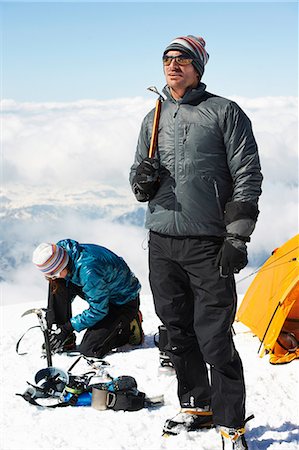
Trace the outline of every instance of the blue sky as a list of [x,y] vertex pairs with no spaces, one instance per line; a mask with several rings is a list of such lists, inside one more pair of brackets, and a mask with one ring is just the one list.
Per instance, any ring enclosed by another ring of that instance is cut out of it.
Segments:
[[190,34],[204,36],[210,57],[203,80],[211,91],[220,95],[230,96],[234,95],[250,97],[298,95],[298,2],[111,2],[107,3],[101,2],[1,2],[1,44],[2,56],[1,97],[22,101],[72,101],[82,99],[111,99],[121,97],[150,96],[145,89],[150,85],[156,85],[160,90],[164,84],[161,56],[165,48],[175,36]]

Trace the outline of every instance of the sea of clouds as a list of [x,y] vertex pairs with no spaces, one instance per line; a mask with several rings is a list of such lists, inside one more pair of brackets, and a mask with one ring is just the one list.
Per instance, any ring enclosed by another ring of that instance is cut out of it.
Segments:
[[[20,103],[10,99],[1,101],[2,123],[2,181],[1,206],[2,288],[2,302],[27,301],[34,291],[34,285],[39,290],[43,282],[32,266],[30,259],[34,247],[43,241],[52,242],[69,236],[82,242],[94,242],[108,247],[125,258],[144,286],[144,293],[148,293],[146,244],[147,234],[142,225],[144,205],[137,203],[129,187],[128,174],[133,160],[140,127],[143,117],[155,105],[155,99],[137,97],[106,101],[84,100],[67,103]],[[237,278],[242,279],[252,272],[270,255],[271,251],[298,232],[298,103],[296,97],[268,97],[251,99],[238,97],[233,99],[243,108],[251,120],[258,145],[264,178],[262,195],[260,201],[260,215],[252,241],[249,245],[249,265]],[[244,293],[249,281],[239,284],[239,290]]]

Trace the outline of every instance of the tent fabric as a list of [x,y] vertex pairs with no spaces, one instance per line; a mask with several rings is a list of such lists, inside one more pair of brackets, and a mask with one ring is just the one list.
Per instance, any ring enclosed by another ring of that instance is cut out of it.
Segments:
[[269,363],[274,364],[284,364],[290,362],[295,359],[299,358],[299,347],[295,350],[291,351],[285,351],[289,347],[285,345],[286,339],[290,345],[298,345],[299,339],[299,301],[296,301],[289,313],[283,325],[283,327],[280,333],[272,351],[271,351]]
[[[286,327],[288,331],[298,328],[299,308],[299,234],[293,237],[280,247],[274,250],[272,254],[260,269],[249,287],[237,312],[236,320],[240,321],[250,328],[253,332],[260,340],[263,345],[262,357],[266,351],[275,354],[274,349],[281,331]],[[292,321],[286,320],[291,313]],[[299,328],[296,336],[299,340]],[[281,347],[280,349],[280,356],[282,356]],[[295,359],[293,354],[290,358]],[[298,324],[293,326],[292,322]],[[296,357],[299,357],[299,350],[298,353]]]

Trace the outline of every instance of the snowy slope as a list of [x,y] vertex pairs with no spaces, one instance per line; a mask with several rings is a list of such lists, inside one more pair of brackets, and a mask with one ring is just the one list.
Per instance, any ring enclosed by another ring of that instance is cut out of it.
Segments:
[[[110,364],[109,371],[113,376],[124,375],[131,375],[136,378],[139,389],[149,395],[165,394],[165,406],[157,409],[128,412],[98,411],[90,407],[69,407],[65,409],[45,410],[28,404],[14,393],[24,393],[27,380],[32,382],[35,373],[46,365],[45,360],[40,358],[41,334],[38,328],[29,332],[22,342],[20,351],[29,351],[26,356],[18,356],[15,352],[15,345],[18,338],[29,326],[38,324],[36,317],[31,315],[21,319],[20,316],[25,309],[45,305],[36,303],[18,304],[1,307],[1,439],[0,444],[1,450],[140,450],[221,450],[220,439],[215,430],[203,432],[184,433],[179,436],[166,439],[161,437],[161,431],[164,421],[178,411],[175,376],[158,375],[158,351],[154,344],[153,337],[160,322],[155,315],[150,294],[142,296],[142,308],[144,319],[145,343],[136,349],[125,345],[119,352],[108,355],[106,359]],[[259,342],[241,323],[235,323],[235,343],[243,359],[247,388],[247,415],[255,413],[255,419],[248,423],[248,431],[249,449],[254,450],[298,450],[298,360],[280,367],[270,366],[267,356],[260,360],[257,354]],[[64,355],[56,355],[53,359],[53,365],[63,369],[68,369],[75,359]],[[86,371],[87,367],[84,362],[80,362],[76,373]],[[75,299],[76,312],[83,308],[83,301]]]

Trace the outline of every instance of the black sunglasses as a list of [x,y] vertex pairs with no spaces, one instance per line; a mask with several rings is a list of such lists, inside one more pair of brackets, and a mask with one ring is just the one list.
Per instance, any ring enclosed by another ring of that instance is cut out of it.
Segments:
[[196,58],[191,58],[188,56],[183,55],[173,56],[169,55],[165,55],[162,57],[163,63],[163,65],[168,66],[171,64],[172,60],[173,60],[178,64],[182,66],[185,66],[191,64],[195,59]]

